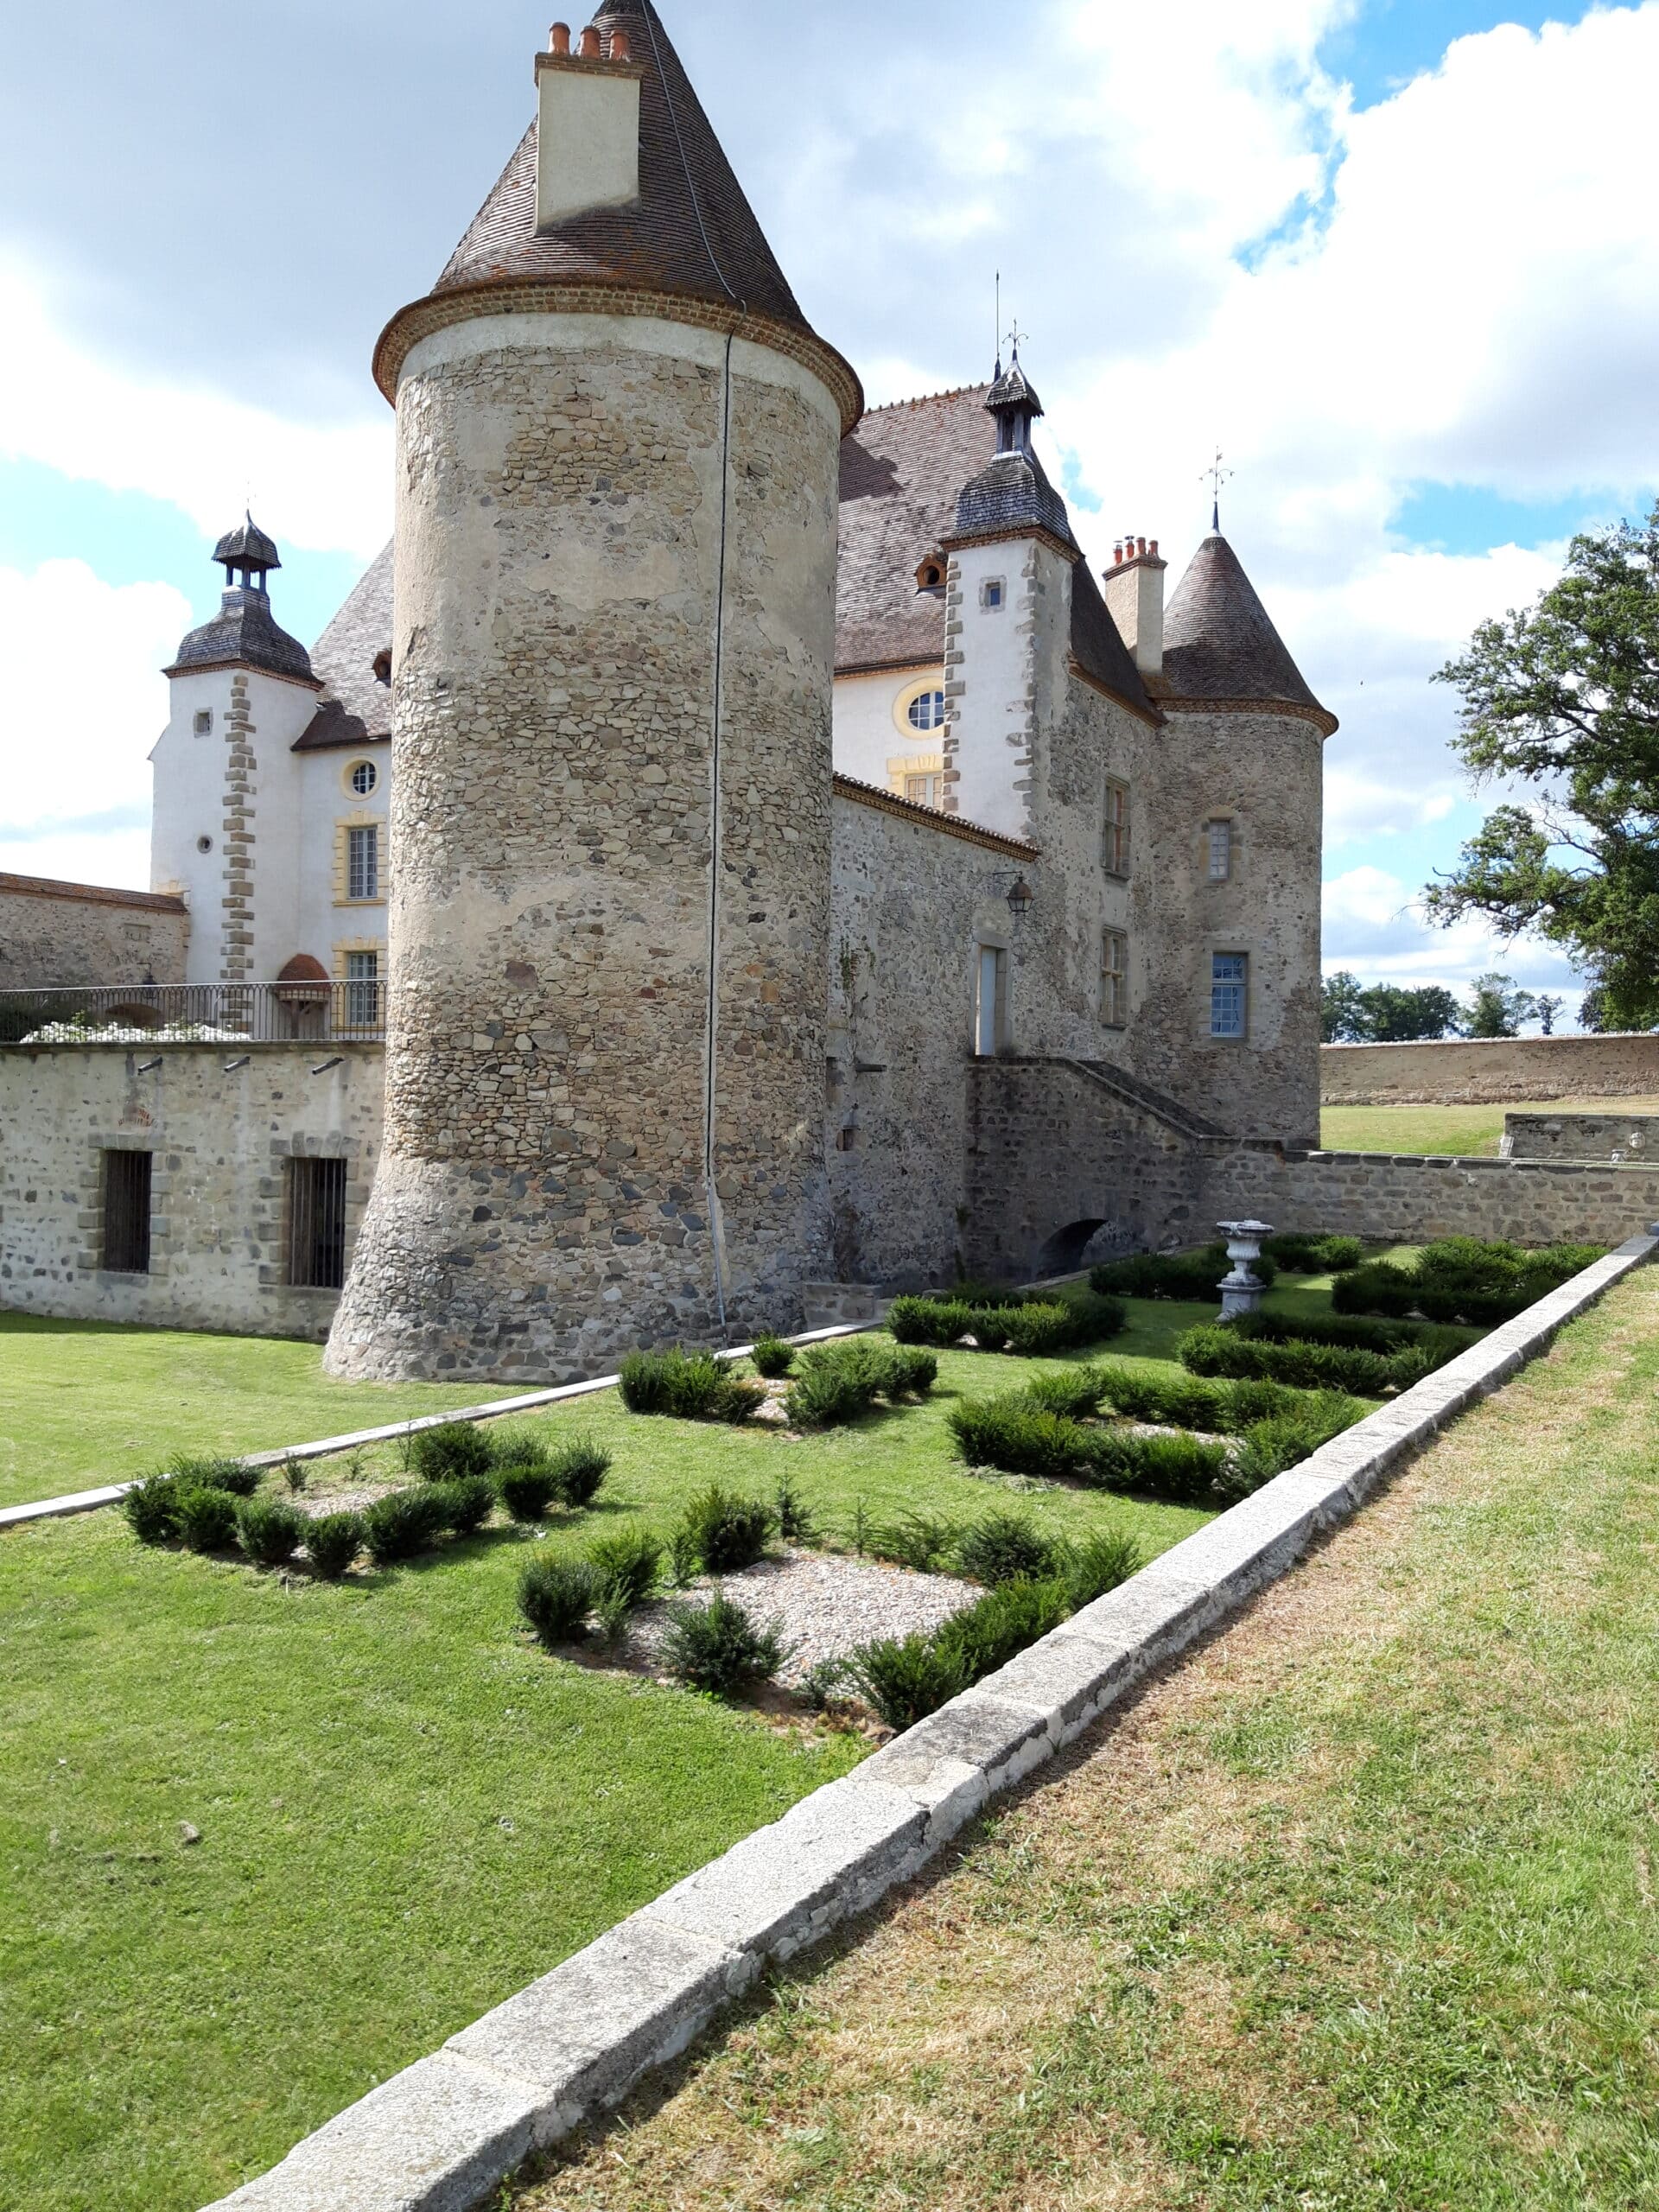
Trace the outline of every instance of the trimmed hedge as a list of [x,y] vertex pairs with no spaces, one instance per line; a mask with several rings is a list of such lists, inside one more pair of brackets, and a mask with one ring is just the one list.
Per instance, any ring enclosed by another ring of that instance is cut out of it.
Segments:
[[[1232,1268],[1224,1243],[1216,1243],[1192,1253],[1169,1255],[1133,1255],[1095,1267],[1090,1274],[1090,1288],[1095,1294],[1209,1304],[1218,1300],[1220,1282]],[[1265,1256],[1255,1262],[1254,1273],[1265,1287],[1271,1287],[1279,1272],[1272,1259]]]
[[1280,1270],[1307,1274],[1338,1274],[1362,1264],[1365,1250],[1362,1240],[1356,1236],[1284,1234],[1269,1237],[1263,1244],[1263,1253]]
[[447,1529],[446,1504],[438,1485],[424,1485],[390,1493],[370,1506],[363,1516],[364,1543],[377,1567],[404,1561],[435,1548]]
[[737,1375],[730,1362],[708,1351],[693,1353],[677,1348],[662,1351],[637,1351],[626,1356],[620,1369],[620,1392],[628,1410],[635,1414],[716,1421],[739,1426],[749,1421],[765,1402],[766,1394],[759,1383]]
[[149,1475],[130,1488],[121,1500],[121,1510],[140,1543],[160,1547],[175,1541],[179,1534],[179,1506],[181,1491],[178,1477],[165,1472]]
[[293,1559],[305,1539],[309,1523],[295,1507],[281,1500],[245,1499],[235,1510],[236,1529],[243,1548],[257,1565],[276,1568]]
[[239,1459],[225,1455],[194,1456],[178,1452],[167,1462],[166,1472],[177,1479],[182,1488],[214,1490],[238,1498],[251,1497],[259,1488],[263,1478],[262,1470],[251,1467]]
[[355,1512],[341,1512],[319,1517],[309,1523],[305,1535],[305,1547],[317,1575],[330,1580],[340,1580],[348,1572],[364,1545],[363,1517]]
[[1338,1391],[1375,1399],[1391,1390],[1405,1390],[1433,1371],[1452,1355],[1440,1348],[1415,1344],[1386,1356],[1358,1348],[1301,1341],[1264,1341],[1242,1334],[1232,1325],[1214,1323],[1190,1330],[1177,1342],[1176,1353],[1189,1372],[1202,1376],[1268,1380],[1306,1389]]
[[218,1489],[182,1487],[176,1500],[176,1519],[179,1537],[188,1549],[203,1554],[228,1549],[236,1537],[238,1501],[230,1494]]
[[1206,1498],[1226,1463],[1224,1446],[1191,1437],[1147,1438],[1113,1430],[1088,1428],[1077,1421],[1044,1411],[1017,1395],[964,1402],[952,1408],[947,1419],[964,1463],[1038,1479],[1073,1481],[1089,1488],[1146,1491],[1181,1503]]
[[1090,1294],[1073,1299],[1007,1298],[994,1305],[950,1298],[905,1297],[893,1301],[887,1326],[897,1342],[950,1350],[971,1335],[978,1350],[1032,1357],[1050,1355],[1109,1339],[1122,1332],[1128,1319],[1118,1300]]
[[423,1480],[440,1484],[489,1475],[497,1458],[493,1440],[474,1424],[453,1421],[434,1429],[417,1432],[410,1438],[410,1464],[414,1472]]
[[1376,1261],[1339,1278],[1332,1288],[1332,1305],[1339,1313],[1394,1316],[1419,1314],[1430,1322],[1491,1327],[1513,1318],[1605,1255],[1604,1247],[1565,1244],[1537,1250],[1465,1237],[1452,1237],[1427,1245],[1410,1266]]
[[1370,1351],[1387,1357],[1418,1344],[1445,1344],[1449,1357],[1464,1348],[1462,1339],[1439,1338],[1419,1325],[1403,1321],[1365,1319],[1339,1314],[1287,1314],[1260,1310],[1230,1318],[1225,1325],[1236,1334],[1261,1341],[1285,1344],[1296,1342],[1314,1343]]
[[868,1338],[855,1338],[818,1348],[802,1356],[785,1401],[787,1417],[796,1427],[826,1427],[842,1425],[866,1414],[880,1397],[893,1404],[926,1396],[937,1382],[939,1364],[933,1351],[906,1344],[887,1344]]

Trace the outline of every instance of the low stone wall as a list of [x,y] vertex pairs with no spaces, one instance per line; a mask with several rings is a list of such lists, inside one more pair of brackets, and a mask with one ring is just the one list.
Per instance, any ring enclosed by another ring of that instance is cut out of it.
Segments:
[[[86,1046],[0,1049],[0,1306],[60,1318],[97,1319],[209,1332],[324,1338],[338,1294],[286,1283],[286,1163],[296,1155],[346,1160],[346,1257],[365,1203],[379,1146],[384,1057],[380,1046],[311,1044],[264,1046]],[[103,1265],[104,1154],[141,1150],[151,1154],[151,1266],[148,1274],[108,1273]]]
[[1320,1083],[1324,1105],[1525,1103],[1576,1096],[1659,1096],[1659,1034],[1621,1033],[1613,1035],[1323,1046],[1320,1054]]
[[1557,1162],[1332,1153],[1299,1154],[1260,1145],[1211,1142],[1201,1143],[1203,1217],[1211,1222],[1254,1215],[1281,1230],[1347,1233],[1371,1239],[1417,1243],[1452,1234],[1539,1246],[1564,1242],[1618,1245],[1659,1217],[1659,1167]]
[[181,983],[185,978],[188,913],[181,898],[78,884],[0,873],[0,989]]
[[1659,1166],[1659,1117],[1629,1115],[1510,1115],[1506,1116],[1501,1156],[1514,1160],[1545,1160],[1591,1162],[1610,1166]]

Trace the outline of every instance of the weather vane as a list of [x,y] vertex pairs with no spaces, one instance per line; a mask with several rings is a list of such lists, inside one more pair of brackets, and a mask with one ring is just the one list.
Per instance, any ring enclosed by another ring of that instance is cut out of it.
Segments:
[[1213,464],[1203,473],[1200,480],[1211,484],[1213,502],[1212,529],[1217,535],[1220,533],[1219,496],[1223,485],[1232,480],[1235,472],[1224,466],[1223,450],[1218,445]]

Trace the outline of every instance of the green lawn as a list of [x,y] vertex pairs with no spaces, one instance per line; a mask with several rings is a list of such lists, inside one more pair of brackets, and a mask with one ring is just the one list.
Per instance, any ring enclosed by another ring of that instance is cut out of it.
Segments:
[[1181,1668],[1150,1687],[1037,1787],[967,1836],[957,1863],[834,1954],[802,1962],[672,2081],[517,2199],[522,2212],[868,2212],[1141,2207],[1154,2212],[1630,2212],[1659,2205],[1659,1273],[1625,1282],[1511,1386],[1460,1422],[1359,1519]]
[[[0,1931],[0,2202],[43,2212],[188,2212],[276,2160],[301,2135],[862,1755],[862,1739],[805,1724],[772,1726],[753,1713],[542,1655],[518,1633],[512,1597],[518,1568],[535,1545],[573,1546],[630,1513],[665,1531],[689,1491],[713,1478],[768,1492],[785,1468],[831,1541],[844,1540],[861,1503],[873,1520],[917,1509],[967,1520],[1013,1495],[1052,1530],[1128,1526],[1151,1556],[1204,1523],[1202,1511],[971,1476],[951,1459],[944,1419],[952,1395],[1017,1386],[1040,1363],[955,1353],[930,1403],[805,1440],[630,1417],[610,1394],[543,1418],[604,1439],[616,1467],[596,1510],[532,1536],[500,1527],[418,1565],[331,1586],[137,1545],[118,1511],[27,1529],[0,1541],[0,1856],[10,1906]],[[132,1473],[175,1444],[269,1443],[359,1423],[394,1394],[340,1390],[318,1378],[315,1349],[30,1327],[7,1333],[11,1465],[29,1466],[34,1491],[64,1491],[92,1472],[86,1434],[119,1435],[124,1459],[98,1453],[96,1471]],[[1140,1306],[1116,1354],[1166,1359],[1178,1332],[1211,1308]],[[318,1490],[396,1470],[396,1446],[316,1471]],[[1319,1289],[1298,1283],[1276,1298],[1317,1302]]]
[[1584,1113],[1651,1115],[1659,1113],[1659,1097],[1600,1099],[1591,1098],[1508,1105],[1469,1105],[1325,1106],[1322,1110],[1322,1141],[1327,1149],[1356,1152],[1497,1157],[1507,1113]]
[[0,1505],[28,1502],[132,1479],[177,1449],[251,1452],[372,1427],[476,1402],[467,1384],[388,1386],[342,1383],[323,1376],[320,1346],[292,1341],[190,1334],[0,1313]]

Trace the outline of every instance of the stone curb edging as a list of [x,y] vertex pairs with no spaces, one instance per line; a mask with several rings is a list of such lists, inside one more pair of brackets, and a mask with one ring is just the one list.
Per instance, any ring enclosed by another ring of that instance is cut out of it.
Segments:
[[226,2197],[212,2212],[470,2212],[532,2154],[618,2103],[645,2075],[679,2055],[770,1966],[806,1948],[919,1872],[978,1811],[1074,1739],[1140,1680],[1289,1569],[1320,1534],[1348,1519],[1383,1478],[1459,1414],[1517,1373],[1569,1322],[1659,1249],[1659,1233],[1632,1239],[1407,1393],[1186,1540],[969,1692],[676,1886],[302,2141],[277,2167]]
[[[616,1388],[620,1377],[613,1375],[515,1397],[257,1454],[241,1455],[244,1465],[264,1470],[293,1462],[314,1461],[455,1423],[493,1420],[576,1400]],[[0,1532],[39,1522],[73,1516],[118,1503],[136,1484],[122,1483],[28,1504],[0,1509]],[[811,1332],[787,1339],[796,1345],[808,1346],[868,1332],[880,1324],[866,1322]],[[748,1357],[753,1345],[736,1346],[722,1356],[735,1358]]]

